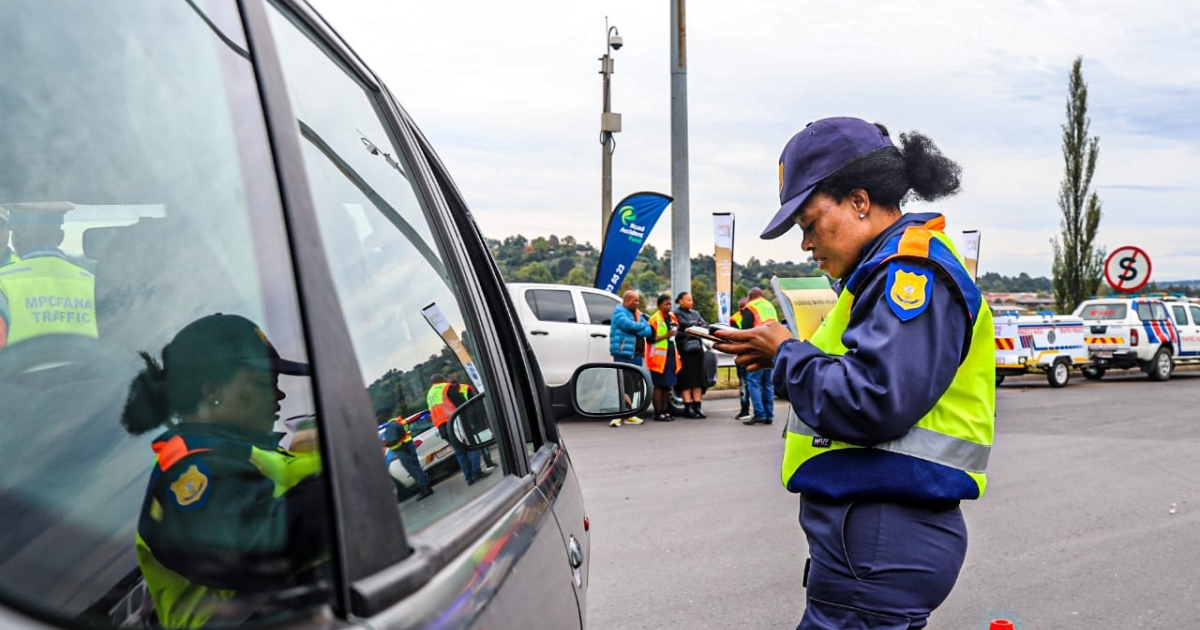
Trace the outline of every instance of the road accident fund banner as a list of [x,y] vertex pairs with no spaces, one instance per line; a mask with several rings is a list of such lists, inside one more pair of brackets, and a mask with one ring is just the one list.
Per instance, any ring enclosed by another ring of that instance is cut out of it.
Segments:
[[652,192],[640,192],[629,195],[619,202],[610,217],[601,250],[594,287],[616,294],[642,247],[646,238],[666,207],[673,201],[670,196]]

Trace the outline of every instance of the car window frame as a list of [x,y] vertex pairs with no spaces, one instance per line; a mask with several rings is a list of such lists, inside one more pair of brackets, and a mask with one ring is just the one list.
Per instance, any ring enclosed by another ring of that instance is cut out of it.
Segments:
[[[354,52],[309,6],[288,0],[239,0],[262,95],[263,107],[275,161],[297,283],[297,290],[312,366],[316,406],[322,433],[321,449],[326,462],[334,530],[332,567],[335,584],[332,605],[341,615],[370,616],[403,600],[434,578],[440,570],[535,489],[535,468],[516,438],[521,435],[516,398],[522,396],[531,410],[537,410],[539,428],[550,428],[549,399],[541,379],[527,346],[520,343],[513,309],[488,249],[443,167],[440,180],[426,157],[435,155],[401,106]],[[381,109],[381,122],[393,136],[395,148],[408,160],[416,190],[427,204],[432,231],[446,257],[446,267],[462,292],[464,320],[477,333],[478,359],[493,376],[491,385],[501,433],[509,437],[501,442],[513,469],[501,481],[439,522],[439,527],[412,535],[420,544],[410,545],[385,469],[374,464],[378,448],[377,433],[357,419],[371,412],[344,318],[335,293],[303,161],[300,136],[269,22],[267,3],[286,14],[354,77]],[[549,431],[539,437],[542,446],[557,445],[557,434]],[[461,210],[452,213],[446,196],[455,196]],[[476,271],[474,260],[487,260],[491,263]],[[372,523],[371,527],[351,527],[350,521]],[[514,348],[526,354],[505,355]]]

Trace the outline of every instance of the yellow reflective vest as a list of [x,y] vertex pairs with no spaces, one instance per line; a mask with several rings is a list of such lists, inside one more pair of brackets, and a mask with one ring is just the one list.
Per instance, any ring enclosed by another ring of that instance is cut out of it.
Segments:
[[[966,302],[972,321],[971,344],[950,385],[931,410],[902,437],[866,448],[820,436],[794,413],[789,416],[782,468],[782,482],[790,491],[841,500],[860,498],[903,501],[943,501],[981,498],[987,487],[986,468],[994,435],[995,399],[995,346],[992,314],[946,234],[942,217],[926,224],[911,226],[854,274],[870,274],[883,263],[899,258],[919,258],[935,262],[952,279]],[[849,323],[854,298],[847,285],[836,304],[809,341],[826,354],[840,356],[848,351],[841,338]]]
[[[646,359],[647,368],[652,372],[662,374],[665,370],[669,353],[676,352],[675,347],[671,342],[670,338],[664,338],[649,346]],[[665,317],[661,311],[656,310],[649,320],[649,324],[655,333],[655,337],[662,337],[669,332],[669,328],[678,326],[677,318],[673,312],[668,312]],[[681,363],[676,355],[675,366],[675,373],[681,369]]]
[[8,344],[47,334],[73,334],[97,337],[94,301],[94,278],[91,273],[55,255],[46,255],[29,258],[0,268],[0,290],[7,300]]
[[752,327],[758,327],[769,321],[778,321],[777,311],[768,299],[762,297],[758,297],[748,302],[745,308],[751,312],[753,316]]

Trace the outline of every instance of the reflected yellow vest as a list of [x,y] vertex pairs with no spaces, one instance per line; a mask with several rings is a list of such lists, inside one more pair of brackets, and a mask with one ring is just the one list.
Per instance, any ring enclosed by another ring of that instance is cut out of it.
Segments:
[[[162,564],[142,534],[140,527],[135,539],[135,550],[142,575],[154,603],[159,622],[163,628],[193,630],[204,626],[211,621],[213,626],[236,627],[253,615],[272,593],[257,593],[241,594],[233,590],[215,588],[196,583]],[[318,453],[268,451],[251,446],[250,461],[274,486],[273,497],[278,499],[302,481],[322,471],[322,462]],[[146,508],[151,521],[161,523],[163,507],[151,493]],[[174,464],[163,461],[164,453],[157,453],[156,464],[165,464],[164,473]],[[308,569],[327,560],[327,556],[322,556],[300,570]],[[238,479],[221,479],[222,483],[237,483]],[[180,458],[196,451],[174,454]],[[183,439],[177,437],[180,446],[186,451]],[[245,518],[254,515],[234,515]],[[214,557],[215,562],[223,561]]]
[[0,268],[0,289],[7,298],[9,321],[8,343],[12,344],[33,337],[51,334],[73,334],[97,337],[94,302],[94,279],[91,273],[55,256],[39,256]]
[[[949,239],[943,234],[944,220],[940,217],[924,225],[912,226],[887,243],[880,254],[859,266],[843,290],[836,305],[811,338],[811,343],[829,355],[840,356],[848,351],[841,338],[849,323],[855,291],[880,265],[897,258],[924,259],[937,263],[952,278],[968,307],[973,322],[970,347],[948,389],[929,412],[903,437],[870,447],[861,447],[820,436],[793,413],[788,421],[781,479],[790,491],[837,500],[865,499],[904,501],[930,501],[974,499],[983,495],[987,486],[986,467],[994,435],[995,399],[995,347],[992,314]],[[936,303],[932,308],[947,308]]]

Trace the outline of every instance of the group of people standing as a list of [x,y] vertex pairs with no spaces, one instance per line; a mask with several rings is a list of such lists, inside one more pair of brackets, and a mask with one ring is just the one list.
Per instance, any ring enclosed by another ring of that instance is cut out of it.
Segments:
[[[694,297],[688,292],[679,293],[672,308],[670,295],[662,294],[657,297],[655,309],[651,315],[640,311],[640,294],[633,289],[623,293],[621,304],[615,307],[611,321],[610,352],[616,362],[645,365],[650,372],[654,388],[652,401],[655,421],[674,421],[670,395],[673,389],[682,402],[684,416],[690,418],[707,418],[702,409],[702,400],[707,388],[704,360],[705,348],[700,338],[679,332],[693,326],[706,327],[709,323],[695,310]],[[774,398],[771,368],[759,369],[749,372],[739,366],[738,371],[741,405],[737,418],[748,425],[758,423],[771,424],[774,416],[773,405]],[[728,322],[736,328],[745,329],[778,320],[774,307],[763,295],[762,289],[755,287],[739,303],[739,310]],[[613,420],[609,425],[616,427],[626,424],[640,424],[642,419],[633,417]]]
[[[705,348],[699,338],[687,335],[679,335],[679,331],[691,326],[707,326],[705,320],[694,308],[694,300],[690,292],[681,292],[676,296],[674,309],[669,294],[662,294],[657,297],[654,313],[648,315],[640,310],[640,294],[633,289],[623,293],[621,304],[615,307],[611,320],[610,353],[616,362],[640,365],[644,364],[650,372],[654,388],[652,401],[655,421],[669,422],[675,419],[671,404],[671,391],[675,391],[681,398],[684,418],[706,418],[702,408],[702,397],[707,388],[704,366]],[[609,424],[615,428],[625,424],[641,424],[642,420],[634,416],[614,420]]]

